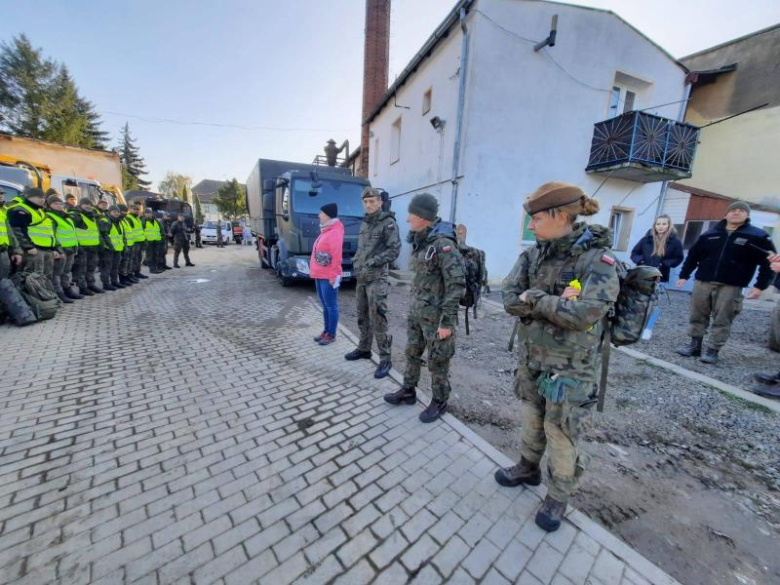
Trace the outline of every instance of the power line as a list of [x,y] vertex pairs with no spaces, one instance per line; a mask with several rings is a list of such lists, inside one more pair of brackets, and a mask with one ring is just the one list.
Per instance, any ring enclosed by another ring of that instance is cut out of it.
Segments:
[[136,119],[151,123],[163,123],[190,126],[204,126],[255,131],[263,131],[286,132],[294,131],[305,132],[355,132],[359,129],[310,128],[294,127],[245,126],[247,125],[224,124],[198,121],[193,121],[163,118],[150,117],[106,110],[100,112],[104,114]]

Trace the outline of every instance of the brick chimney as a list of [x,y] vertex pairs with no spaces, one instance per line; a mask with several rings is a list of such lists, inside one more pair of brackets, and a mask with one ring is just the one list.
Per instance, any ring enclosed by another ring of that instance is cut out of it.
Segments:
[[366,0],[366,18],[365,33],[363,93],[361,147],[361,160],[362,176],[368,176],[369,158],[369,128],[365,120],[375,108],[387,91],[388,83],[389,56],[390,10],[391,0]]

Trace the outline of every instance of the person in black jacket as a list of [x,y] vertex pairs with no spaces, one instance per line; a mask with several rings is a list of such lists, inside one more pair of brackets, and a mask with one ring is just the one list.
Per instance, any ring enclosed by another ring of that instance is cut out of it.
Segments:
[[[765,231],[751,225],[749,220],[750,208],[746,202],[736,201],[728,207],[725,218],[714,227],[700,236],[691,249],[681,271],[676,287],[681,288],[696,269],[696,280],[692,295],[689,333],[691,340],[688,345],[678,349],[677,353],[686,357],[701,356],[701,361],[711,364],[717,363],[719,350],[724,346],[729,336],[732,322],[742,309],[743,297],[742,289],[750,284],[758,267],[759,273],[753,289],[747,295],[747,299],[757,299],[769,285],[772,278],[769,256],[776,251],[773,242]],[[707,345],[702,352],[702,342],[710,321],[712,317],[712,331]]]
[[178,214],[177,219],[171,226],[171,233],[173,237],[174,245],[174,268],[180,268],[179,261],[179,256],[182,251],[185,259],[185,266],[196,266],[190,261],[189,254],[190,245],[189,242],[189,235],[185,220],[184,214]]
[[662,275],[661,282],[669,283],[671,269],[681,264],[683,260],[683,248],[682,243],[676,235],[676,231],[668,215],[661,215],[656,218],[653,228],[634,246],[631,255],[631,260],[637,265],[643,265],[658,268]]

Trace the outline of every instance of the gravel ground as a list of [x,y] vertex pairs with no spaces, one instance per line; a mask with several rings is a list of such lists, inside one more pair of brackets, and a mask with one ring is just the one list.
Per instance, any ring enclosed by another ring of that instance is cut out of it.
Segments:
[[[584,448],[592,456],[591,464],[573,504],[614,532],[685,584],[737,583],[770,585],[780,582],[780,563],[775,546],[780,538],[780,416],[765,409],[613,352],[606,412],[597,414],[583,432]],[[513,323],[501,309],[485,303],[467,338],[462,322],[458,331],[457,352],[451,370],[452,385],[451,411],[500,450],[514,458],[518,457],[520,404],[511,391],[516,358],[506,350]],[[749,386],[751,372],[777,365],[777,356],[764,349],[768,311],[747,308],[734,325],[732,339],[722,353],[722,364],[714,367],[676,356],[672,350],[685,342],[688,296],[672,292],[670,305],[664,304],[654,340],[633,346],[638,350],[743,387]],[[404,371],[405,316],[408,308],[408,287],[394,287],[389,298],[391,331],[395,338],[394,367]],[[343,324],[357,332],[353,289],[347,287],[341,295]],[[426,372],[421,386],[430,387]],[[312,294],[308,287],[298,287],[304,294]]]

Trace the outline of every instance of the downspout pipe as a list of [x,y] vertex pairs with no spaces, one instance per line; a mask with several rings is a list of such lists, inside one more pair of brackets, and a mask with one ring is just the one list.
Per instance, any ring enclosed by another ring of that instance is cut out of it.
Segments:
[[458,188],[458,180],[463,129],[463,123],[465,104],[466,82],[468,68],[469,46],[469,30],[466,24],[467,12],[474,0],[468,0],[461,6],[459,20],[463,36],[461,50],[460,65],[459,88],[454,150],[453,155],[453,163],[451,180],[452,186],[450,217],[451,224],[456,222]]

